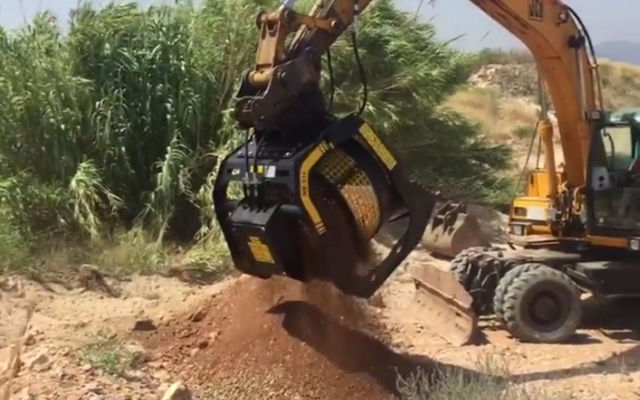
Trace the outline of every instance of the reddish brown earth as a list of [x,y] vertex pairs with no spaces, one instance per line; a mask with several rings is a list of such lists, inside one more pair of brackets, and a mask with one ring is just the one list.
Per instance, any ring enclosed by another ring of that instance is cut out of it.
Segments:
[[[585,318],[573,341],[563,344],[519,343],[489,318],[481,321],[482,332],[477,343],[458,348],[446,342],[429,325],[431,310],[415,302],[415,288],[404,266],[398,270],[369,303],[339,295],[322,284],[305,287],[294,281],[279,279],[264,281],[246,277],[233,278],[211,285],[192,284],[164,277],[136,277],[128,281],[109,281],[119,294],[116,298],[102,291],[72,290],[53,284],[46,286],[17,277],[0,277],[0,372],[5,370],[14,343],[22,342],[21,368],[10,383],[11,399],[130,400],[158,400],[170,384],[183,379],[199,400],[239,399],[388,399],[394,397],[397,369],[403,376],[418,369],[452,364],[457,370],[487,372],[478,362],[489,357],[507,365],[510,383],[536,391],[543,390],[546,395],[531,397],[540,400],[640,400],[640,323],[637,318],[640,302],[591,304],[585,311]],[[103,359],[94,363],[80,356],[87,345],[96,344],[98,336],[145,355],[145,362],[115,375],[105,370],[105,350],[92,354]],[[17,331],[25,324],[25,310],[30,302],[36,306],[25,337],[19,340]],[[408,262],[435,262],[416,252]],[[146,323],[152,331],[133,331]]]
[[251,278],[242,278],[220,293],[213,295],[206,303],[164,324],[156,331],[144,335],[143,341],[164,365],[195,388],[209,382],[212,389],[239,396],[254,385],[259,386],[260,398],[349,399],[379,399],[392,398],[396,388],[397,371],[406,375],[420,366],[426,367],[430,365],[406,355],[397,353],[387,348],[385,329],[368,310],[355,300],[343,296],[325,285],[317,284],[307,288],[294,281],[281,279],[267,281]]

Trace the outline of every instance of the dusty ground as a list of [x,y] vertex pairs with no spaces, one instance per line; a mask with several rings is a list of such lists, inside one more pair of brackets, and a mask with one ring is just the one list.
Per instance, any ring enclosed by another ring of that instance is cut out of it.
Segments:
[[[405,374],[419,367],[430,369],[438,366],[449,365],[471,370],[476,368],[475,360],[491,354],[508,363],[515,381],[558,394],[550,398],[599,399],[640,399],[640,323],[637,318],[637,304],[614,309],[609,306],[590,307],[587,320],[573,343],[562,345],[519,344],[489,321],[483,321],[483,336],[479,344],[459,348],[452,346],[429,330],[424,322],[430,313],[413,302],[413,285],[402,267],[372,304],[343,298],[322,285],[309,288],[282,279],[266,282],[244,277],[206,286],[190,285],[174,279],[156,277],[136,278],[128,282],[110,283],[118,292],[116,298],[103,291],[70,290],[53,285],[47,289],[40,284],[16,278],[0,278],[0,366],[6,363],[11,345],[24,320],[26,307],[32,300],[36,305],[21,358],[22,366],[11,387],[14,399],[158,399],[169,384],[183,379],[199,399],[323,399],[327,398],[372,399],[394,398],[396,370]],[[127,368],[113,369],[113,350],[100,350],[104,343],[116,343],[139,361]],[[410,262],[419,262],[427,257],[417,252]]]

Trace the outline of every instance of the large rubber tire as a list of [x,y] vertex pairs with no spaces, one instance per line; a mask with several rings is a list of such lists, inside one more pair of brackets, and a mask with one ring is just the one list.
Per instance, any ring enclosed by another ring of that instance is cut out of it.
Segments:
[[498,321],[504,323],[504,318],[503,305],[508,286],[509,288],[513,282],[525,273],[538,268],[545,267],[545,265],[536,263],[527,263],[525,264],[517,265],[508,271],[500,280],[495,291],[493,302],[493,311]]
[[473,247],[460,252],[451,262],[450,267],[451,272],[473,298],[472,308],[476,315],[486,315],[492,313],[492,303],[493,295],[499,279],[501,264],[499,259],[488,254],[489,249],[485,248]]
[[582,317],[582,306],[579,290],[572,280],[564,273],[546,266],[541,266],[525,272],[516,277],[506,289],[502,306],[504,323],[511,334],[523,342],[554,343],[564,342],[573,335],[579,324]]

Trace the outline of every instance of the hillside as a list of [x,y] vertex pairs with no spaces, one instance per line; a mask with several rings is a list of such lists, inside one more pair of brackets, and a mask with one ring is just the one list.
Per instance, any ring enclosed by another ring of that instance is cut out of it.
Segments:
[[[501,56],[492,55],[492,59],[497,62],[480,66],[470,77],[465,85],[448,99],[444,106],[461,114],[480,126],[484,135],[496,142],[508,143],[515,150],[514,169],[520,169],[525,158],[531,135],[539,114],[537,76],[535,65],[525,57]],[[609,109],[640,106],[640,67],[626,63],[608,60],[600,60],[600,68],[605,106]],[[563,158],[558,157],[559,164]],[[556,136],[556,142],[560,139]]]

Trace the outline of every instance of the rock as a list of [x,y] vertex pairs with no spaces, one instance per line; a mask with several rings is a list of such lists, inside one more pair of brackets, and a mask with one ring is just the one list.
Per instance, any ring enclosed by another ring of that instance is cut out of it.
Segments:
[[144,320],[139,320],[134,324],[133,331],[152,331],[157,329],[157,328],[154,323],[151,319],[142,319]]
[[164,393],[162,400],[193,400],[192,394],[188,388],[181,382],[176,382],[169,387]]
[[60,349],[58,353],[60,356],[65,357],[69,356],[71,354],[71,350],[67,347],[64,347]]
[[93,366],[89,364],[84,364],[79,368],[84,372],[89,372],[93,370]]
[[140,382],[144,380],[145,376],[144,372],[137,370],[133,370],[135,371],[129,371],[124,374],[124,377],[127,381],[132,382]]
[[154,360],[156,361],[151,361],[147,363],[147,366],[152,369],[161,369],[165,368],[164,362],[160,360]]
[[198,348],[200,349],[204,349],[209,346],[209,341],[207,339],[203,339],[198,342]]
[[103,390],[98,383],[94,381],[95,382],[90,382],[84,385],[82,389],[83,393],[88,394],[98,394],[98,395],[103,393]]
[[372,306],[372,307],[381,308],[385,308],[386,306],[382,294],[379,292],[375,294],[368,300],[368,304]]
[[20,291],[21,287],[21,285],[15,277],[7,276],[9,277],[4,277],[0,279],[0,291],[9,292],[16,292]]
[[53,372],[53,376],[60,381],[72,378],[75,376],[72,372],[68,372],[63,366],[58,366]]
[[36,343],[36,339],[34,334],[33,333],[29,333],[26,337],[24,342],[25,346],[32,346]]
[[[160,370],[152,372],[152,376],[156,381],[160,381],[160,382],[169,380],[170,376],[168,372],[164,370]],[[162,394],[168,388],[168,384],[164,388],[163,386]]]
[[147,362],[149,359],[149,355],[144,347],[136,343],[129,343],[124,346],[125,349],[131,356],[134,364],[141,364]]
[[26,362],[27,368],[33,371],[38,372],[42,372],[46,371],[51,368],[51,362],[48,356],[48,349],[43,349],[31,357],[28,358]]
[[216,340],[220,335],[221,332],[219,330],[215,330],[215,331],[210,332],[208,336],[209,337],[209,341],[212,342]]
[[190,321],[194,322],[198,322],[202,321],[205,318],[207,314],[207,310],[203,308],[201,308],[190,316],[189,319]]

